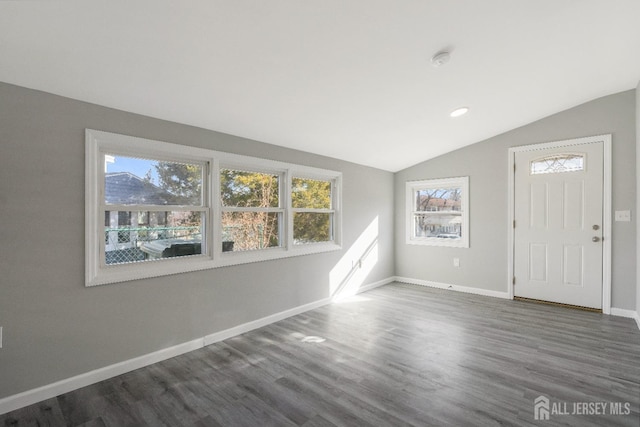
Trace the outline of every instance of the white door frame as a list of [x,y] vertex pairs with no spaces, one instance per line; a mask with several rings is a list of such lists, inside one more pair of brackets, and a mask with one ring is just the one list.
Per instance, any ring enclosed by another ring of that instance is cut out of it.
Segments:
[[514,287],[513,283],[514,271],[515,235],[513,226],[515,215],[515,156],[517,152],[539,150],[562,147],[567,147],[598,142],[603,142],[603,261],[603,279],[602,312],[610,315],[611,307],[611,261],[612,239],[612,153],[611,134],[595,136],[514,147],[509,148],[508,185],[508,291],[509,300],[514,298]]

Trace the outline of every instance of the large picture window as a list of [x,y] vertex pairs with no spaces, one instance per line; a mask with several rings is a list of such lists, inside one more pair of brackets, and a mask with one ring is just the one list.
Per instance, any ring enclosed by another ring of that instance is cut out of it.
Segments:
[[204,175],[207,165],[203,163],[191,163],[129,157],[113,153],[105,153],[105,171],[103,178],[104,196],[100,208],[105,218],[105,247],[100,261],[107,265],[155,260],[161,258],[191,255],[198,255],[202,253],[202,237],[204,230],[207,207],[203,199]]
[[86,285],[90,286],[123,281],[340,249],[340,217],[339,202],[341,174],[337,172],[98,131],[86,130]]
[[406,186],[407,224],[407,244],[459,247],[469,247],[468,194],[468,177],[459,177],[457,178],[424,180],[407,182]]

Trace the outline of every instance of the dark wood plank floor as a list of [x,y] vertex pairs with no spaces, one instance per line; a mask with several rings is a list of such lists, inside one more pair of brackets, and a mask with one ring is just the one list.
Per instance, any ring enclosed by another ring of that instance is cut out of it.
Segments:
[[[207,347],[1,416],[0,425],[13,426],[146,426],[344,426],[513,425],[640,426],[640,333],[633,320],[557,307],[477,296],[404,284],[394,283],[357,296],[354,301],[329,305]],[[572,412],[574,403],[589,402],[628,403],[631,412],[626,415],[550,415],[549,421],[534,421],[534,399],[542,394]],[[302,342],[308,335],[326,338],[323,343]]]

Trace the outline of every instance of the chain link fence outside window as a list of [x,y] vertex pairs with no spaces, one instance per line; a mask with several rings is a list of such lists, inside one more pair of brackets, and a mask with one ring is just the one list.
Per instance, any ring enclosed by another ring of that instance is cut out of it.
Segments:
[[127,227],[105,228],[105,261],[106,265],[127,263],[143,261],[149,258],[148,253],[142,250],[143,245],[153,242],[164,240],[201,241],[201,226],[178,226],[176,227]]

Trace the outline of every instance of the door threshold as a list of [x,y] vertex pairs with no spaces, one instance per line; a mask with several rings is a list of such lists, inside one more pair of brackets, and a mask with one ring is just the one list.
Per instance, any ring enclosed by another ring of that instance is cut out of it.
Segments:
[[516,296],[514,296],[514,300],[542,304],[562,307],[585,311],[589,312],[602,313],[602,309],[581,306],[568,304],[549,301],[535,299]]

